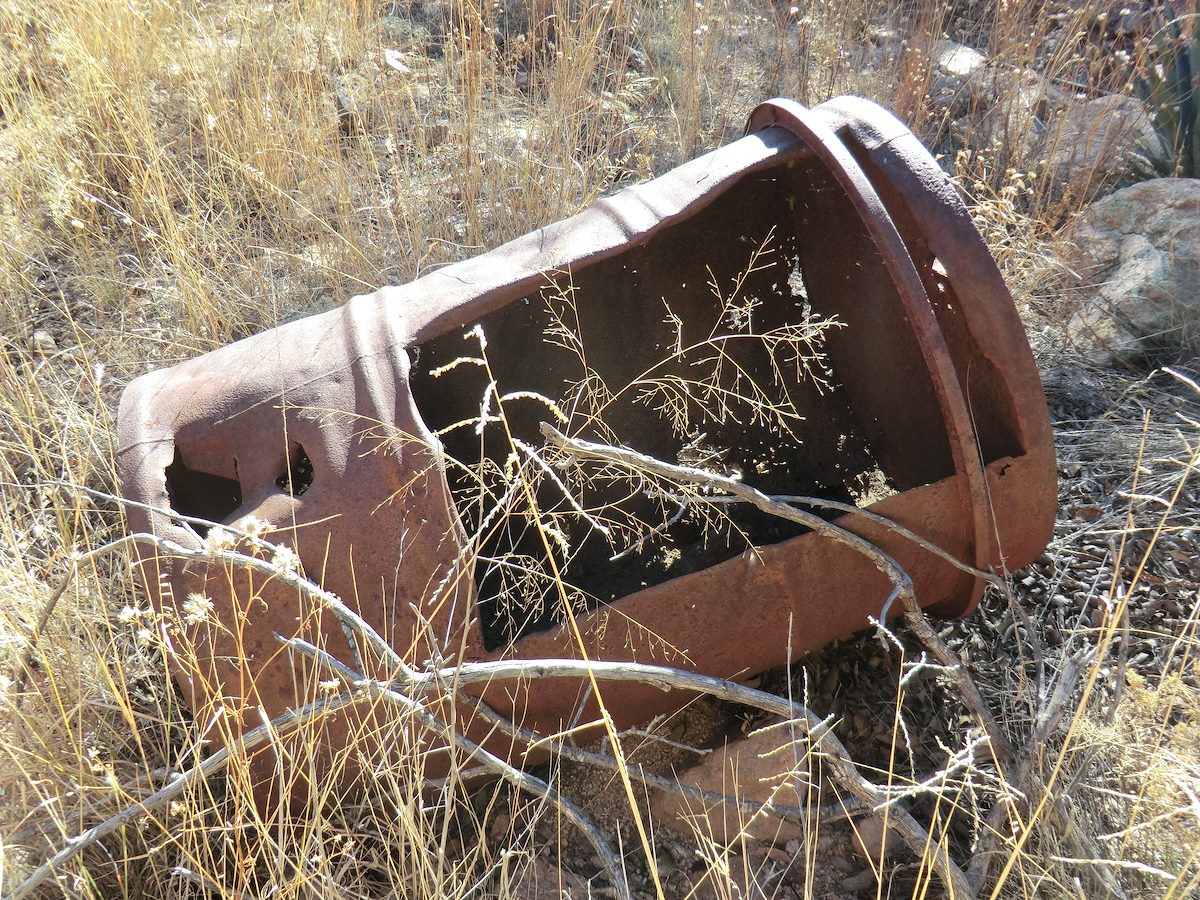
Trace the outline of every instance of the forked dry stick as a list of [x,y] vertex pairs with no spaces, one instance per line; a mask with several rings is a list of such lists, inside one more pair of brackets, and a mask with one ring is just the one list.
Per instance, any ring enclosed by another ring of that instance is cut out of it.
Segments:
[[[721,492],[771,515],[806,526],[822,536],[851,547],[866,556],[895,586],[882,605],[879,622],[884,623],[895,600],[902,602],[906,621],[916,636],[944,668],[961,695],[961,699],[989,737],[993,753],[1006,760],[1013,758],[1014,748],[990,711],[984,698],[957,656],[936,633],[917,602],[910,577],[891,556],[871,542],[814,514],[795,508],[794,503],[844,510],[870,518],[965,571],[993,581],[995,576],[969,566],[912,532],[882,516],[817,498],[788,496],[784,498],[769,496],[737,479],[700,469],[667,463],[632,450],[568,437],[547,423],[542,423],[541,431],[551,445],[577,459],[589,459],[623,466],[633,471],[649,473],[673,483]],[[721,503],[729,498],[717,496]]]
[[[888,823],[920,859],[932,856],[934,869],[955,896],[970,897],[967,880],[959,867],[949,857],[946,849],[901,806],[894,806],[888,792],[866,779],[858,770],[846,748],[833,733],[828,723],[797,702],[723,679],[686,670],[629,662],[586,661],[575,659],[512,660],[466,664],[401,677],[393,683],[372,682],[370,689],[384,699],[408,708],[414,694],[444,692],[447,683],[463,687],[475,684],[490,684],[499,680],[538,680],[556,678],[582,679],[592,677],[599,681],[634,682],[667,691],[675,690],[704,694],[757,709],[793,721],[804,727],[814,752],[820,753],[834,782],[873,810],[888,810]],[[348,679],[358,675],[322,651],[314,653],[302,641],[284,641],[293,650],[322,660]]]
[[[294,571],[273,565],[269,560],[221,548],[190,549],[153,535],[133,534],[79,556],[76,563],[136,543],[151,544],[167,555],[224,562],[253,570],[285,582],[332,611],[352,634],[377,651],[388,663],[397,680],[389,683],[368,680],[324,651],[295,638],[286,642],[294,651],[318,658],[353,684],[353,691],[288,713],[245,735],[232,747],[212,755],[151,796],[74,839],[23,882],[13,897],[26,897],[56,869],[90,845],[182,793],[186,786],[225,766],[234,749],[247,750],[315,716],[363,698],[378,697],[401,707],[427,728],[451,740],[489,770],[525,790],[553,800],[592,840],[619,894],[628,897],[628,890],[612,852],[589,820],[543,782],[516,769],[456,733],[413,697],[430,693],[445,694],[448,685],[462,686],[502,679],[572,678],[595,677],[603,680],[634,681],[667,690],[675,689],[710,694],[720,699],[743,704],[806,724],[809,739],[826,760],[835,782],[874,810],[888,809],[889,824],[920,857],[932,856],[932,867],[955,895],[968,896],[968,880],[947,853],[907,811],[894,805],[895,796],[864,778],[825,721],[793,701],[717,678],[686,671],[629,663],[584,662],[577,660],[515,660],[464,665],[419,672],[403,661],[371,626],[336,597]],[[886,571],[897,573],[897,593],[912,592],[907,578],[894,562],[868,543],[811,515],[783,506],[793,516],[859,544]],[[745,487],[716,476],[732,494]]]
[[520,790],[549,801],[588,838],[618,896],[624,900],[632,900],[632,895],[617,859],[600,830],[579,807],[542,779],[514,767],[456,731],[447,723],[427,710],[419,699],[389,687],[387,683],[373,680],[350,668],[327,652],[300,638],[285,639],[276,634],[277,639],[294,652],[308,657],[328,667],[347,682],[350,692],[368,698],[376,698],[399,707],[405,714],[410,715],[423,727],[437,735],[466,756],[464,766],[474,763]]
[[[310,644],[295,639],[287,643],[295,650],[316,657],[352,682],[351,691],[289,711],[241,736],[232,746],[217,751],[144,800],[130,806],[73,839],[26,878],[10,896],[10,900],[26,898],[57,869],[91,845],[179,796],[188,786],[225,768],[234,752],[247,751],[328,712],[378,696],[380,683],[371,681]],[[72,559],[75,565],[138,543],[151,545],[168,556],[224,562],[280,580],[334,613],[349,636],[357,636],[381,655],[392,671],[407,681],[420,682],[424,676],[412,669],[368,623],[335,596],[293,570],[275,565],[269,560],[210,545],[196,550],[151,534],[136,533],[121,538]],[[423,708],[419,702],[393,692],[383,698],[404,707],[423,725],[462,749],[487,770],[525,791],[552,801],[588,837],[620,898],[630,900],[631,896],[619,864],[600,831],[580,809],[539,778],[520,771],[452,730],[448,725]],[[353,656],[360,658],[351,639]]]

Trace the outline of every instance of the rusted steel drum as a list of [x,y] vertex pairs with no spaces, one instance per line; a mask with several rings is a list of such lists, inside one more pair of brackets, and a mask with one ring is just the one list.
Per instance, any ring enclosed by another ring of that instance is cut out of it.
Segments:
[[[358,611],[410,662],[568,657],[662,663],[723,677],[745,678],[868,626],[892,587],[871,561],[844,545],[761,513],[731,509],[715,532],[679,499],[602,472],[568,502],[570,467],[540,466],[543,420],[579,438],[624,445],[653,457],[732,473],[769,494],[815,496],[868,508],[912,530],[976,569],[1003,571],[1033,561],[1050,539],[1056,504],[1055,459],[1040,380],[1010,294],[953,186],[913,135],[885,110],[858,98],[839,98],[810,110],[788,100],[769,101],[752,112],[746,137],[489,253],[350,301],[342,308],[284,325],[132,382],[120,404],[118,465],[131,528],[199,549],[218,532],[171,517],[170,511],[233,526],[270,522],[269,540],[295,550],[305,573]],[[174,633],[182,684],[201,722],[219,721],[218,741],[318,695],[329,673],[292,659],[275,637],[300,635],[352,663],[338,623],[277,579],[141,549],[149,592],[163,609],[181,608],[192,593],[212,598],[219,627],[190,614]],[[984,582],[875,522],[849,513],[833,520],[889,552],[912,577],[918,602],[942,616],[969,614],[980,600]],[[541,732],[596,718],[596,698],[583,683],[555,680],[480,688],[492,707]],[[600,685],[603,701],[620,726],[678,707],[688,698],[635,684]],[[383,710],[329,716],[311,771],[346,744],[346,729],[389,728]],[[488,474],[537,480],[503,517],[480,502]],[[773,340],[825,322],[807,366],[772,355]],[[575,503],[611,508],[648,528],[621,536],[571,512]],[[741,376],[729,408],[687,381],[707,382],[714,359]],[[532,508],[554,521],[552,540]],[[458,728],[480,737],[486,730],[459,720]],[[506,739],[489,745],[511,756]]]

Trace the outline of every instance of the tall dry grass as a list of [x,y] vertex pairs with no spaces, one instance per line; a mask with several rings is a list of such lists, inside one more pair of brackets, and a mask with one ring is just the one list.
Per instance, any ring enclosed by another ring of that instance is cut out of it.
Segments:
[[[0,890],[11,891],[42,859],[109,815],[138,801],[196,761],[205,723],[192,723],[168,679],[157,619],[138,589],[127,551],[85,555],[122,535],[122,512],[113,499],[112,418],[120,388],[137,374],[320,309],[385,282],[402,282],[574,212],[613,187],[652,176],[737,134],[752,104],[779,93],[810,103],[850,90],[894,106],[929,139],[947,148],[951,129],[930,99],[931,59],[942,30],[972,36],[1004,73],[994,106],[1006,115],[1003,141],[958,159],[962,184],[1014,284],[1032,296],[1045,275],[1045,241],[1084,198],[1051,185],[1025,137],[1038,127],[1028,82],[1087,92],[1119,89],[1120,72],[1088,40],[1092,7],[1065,8],[1071,40],[1052,46],[1043,4],[697,2],[504,2],[284,3],[49,0],[0,10],[0,607]],[[251,800],[244,760],[88,850],[42,890],[46,896],[512,896],[560,877],[539,853],[543,835],[569,830],[553,808],[500,791],[470,794],[453,777],[433,801],[419,791],[421,758],[376,770],[370,799],[265,819]],[[998,833],[989,896],[1083,896],[1116,875],[1138,896],[1187,896],[1197,889],[1195,699],[1195,611],[1159,682],[1131,680],[1109,716],[1100,715],[1123,622],[1119,599],[1106,605],[1079,695],[1032,769],[1047,796],[1020,797]],[[694,839],[716,896],[742,895],[766,870],[704,829]],[[1118,819],[1102,860],[1080,862],[1066,831]],[[1005,705],[1015,729],[1028,727],[1053,698],[1027,693]],[[823,825],[805,829],[800,864],[815,892]],[[913,890],[933,895],[939,888],[923,865]],[[637,865],[656,868],[652,834]],[[1004,783],[976,792],[982,800],[1004,795]],[[904,767],[899,758],[883,767],[885,780]],[[1061,798],[1081,821],[1063,823]],[[1109,600],[1137,587],[1113,583]]]

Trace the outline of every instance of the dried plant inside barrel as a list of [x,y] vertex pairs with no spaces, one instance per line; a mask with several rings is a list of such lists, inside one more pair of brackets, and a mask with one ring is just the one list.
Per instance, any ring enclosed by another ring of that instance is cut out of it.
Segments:
[[[748,508],[684,502],[677,492],[608,469],[548,468],[537,424],[551,420],[571,435],[633,448],[660,459],[735,474],[769,494],[818,496],[863,506],[895,491],[896,478],[879,461],[873,442],[879,419],[866,420],[840,373],[883,340],[892,319],[898,336],[906,331],[882,260],[824,168],[801,160],[789,166],[750,175],[693,217],[620,256],[572,271],[548,274],[542,289],[480,319],[466,336],[460,330],[427,342],[417,352],[411,388],[424,420],[447,449],[450,485],[473,547],[485,639],[490,649],[562,619],[563,600],[586,609],[804,532],[803,528]],[[936,480],[954,471],[944,441],[940,453],[904,453],[898,480],[907,485]],[[914,403],[936,414],[936,400],[927,376],[910,378]],[[892,349],[898,374],[913,366],[913,354]]]

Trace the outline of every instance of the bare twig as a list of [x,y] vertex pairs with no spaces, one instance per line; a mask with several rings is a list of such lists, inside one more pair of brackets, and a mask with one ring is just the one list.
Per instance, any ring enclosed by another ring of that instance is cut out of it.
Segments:
[[[617,862],[602,836],[587,817],[546,783],[519,770],[460,735],[426,709],[416,696],[505,679],[578,678],[639,682],[667,690],[696,691],[804,723],[815,752],[822,755],[835,782],[869,808],[886,811],[885,820],[916,854],[931,859],[935,871],[953,893],[969,897],[969,881],[940,843],[905,810],[895,805],[899,791],[881,788],[863,777],[844,747],[822,720],[799,703],[724,680],[682,670],[631,663],[570,660],[510,660],[445,667],[420,672],[407,665],[371,626],[334,596],[297,573],[265,559],[212,545],[192,549],[154,535],[136,533],[75,558],[76,563],[133,543],[146,543],[171,556],[244,567],[283,582],[331,610],[342,623],[351,642],[360,638],[387,662],[396,678],[391,682],[374,681],[300,638],[282,639],[292,649],[328,665],[355,688],[350,694],[377,697],[402,708],[428,729],[467,752],[471,761],[527,792],[551,801],[590,838],[618,892],[629,896]],[[961,665],[928,624],[913,595],[911,579],[889,554],[860,536],[730,478],[697,469],[671,465],[631,451],[567,438],[547,425],[542,428],[551,442],[572,455],[602,460],[708,490],[718,490],[771,514],[800,524],[863,553],[895,585],[889,600],[902,599],[909,624],[955,679],[975,689]],[[165,791],[182,789],[173,783],[141,804],[98,826],[106,834],[160,802]],[[76,852],[78,844],[99,839],[88,833],[51,858],[46,873]],[[979,698],[977,712],[992,741],[999,733]],[[653,783],[639,767],[624,767],[645,783]],[[220,755],[208,758],[185,777],[212,765]]]
[[156,792],[70,840],[66,845],[36,869],[8,895],[8,900],[24,900],[58,869],[86,849],[119,829],[136,821],[180,796],[190,787],[222,770],[236,753],[245,753],[281,734],[289,732],[321,716],[356,702],[357,698],[352,692],[345,692],[289,711],[244,734],[233,745],[222,748],[178,776]]
[[452,746],[467,753],[465,764],[475,763],[522,791],[551,802],[586,836],[599,857],[611,883],[623,900],[633,900],[617,859],[599,829],[580,808],[545,781],[514,767],[456,731],[445,722],[431,713],[417,700],[392,686],[366,678],[343,664],[327,652],[304,640],[276,635],[277,639],[291,650],[328,666],[347,682],[352,692],[378,698],[398,707],[415,718],[422,726],[437,734]]
[[75,577],[77,570],[77,562],[72,560],[66,573],[54,589],[44,605],[37,621],[30,633],[28,646],[22,658],[21,667],[14,680],[16,684],[15,692],[19,695],[23,693],[29,673],[32,668],[38,643],[58,603]]
[[902,602],[906,621],[917,637],[944,667],[961,696],[963,702],[980,723],[990,740],[993,752],[1009,760],[1015,752],[1011,743],[991,713],[985,700],[959,658],[933,630],[916,600],[910,577],[890,555],[866,539],[810,513],[799,510],[733,478],[699,469],[667,463],[629,449],[605,445],[568,437],[544,422],[540,429],[550,444],[575,457],[620,464],[632,470],[648,472],[678,484],[688,484],[705,489],[722,491],[771,515],[806,526],[822,536],[859,551],[893,582],[894,590],[884,603],[880,621],[885,621],[890,606],[897,598]]
[[597,460],[609,464],[615,463],[634,471],[648,472],[677,484],[689,484],[697,487],[721,490],[772,515],[803,525],[824,536],[850,546],[867,556],[877,568],[902,590],[911,591],[911,579],[891,556],[867,540],[828,522],[815,514],[796,509],[788,504],[780,502],[733,478],[701,469],[667,463],[629,449],[596,443],[566,436],[547,423],[541,423],[541,431],[551,445],[577,458]]
[[[835,511],[860,517],[875,523],[901,536],[961,571],[986,581],[998,587],[1003,585],[1003,579],[992,572],[981,570],[962,561],[949,552],[913,531],[885,516],[851,504],[816,497],[799,495],[769,495],[772,501],[785,504],[797,504]],[[705,496],[706,503],[746,502],[738,497]]]
[[[676,690],[709,694],[719,699],[750,706],[804,724],[814,751],[822,755],[836,784],[868,805],[888,809],[888,823],[918,856],[932,854],[935,871],[958,896],[969,896],[966,879],[945,848],[902,807],[893,807],[887,791],[867,780],[858,770],[847,750],[825,722],[797,702],[726,680],[689,671],[629,662],[609,662],[568,659],[535,659],[472,663],[404,676],[393,684],[373,683],[373,690],[390,699],[403,697],[406,704],[414,703],[408,695],[443,690],[445,685],[489,684],[497,680],[561,678],[624,681],[649,685],[665,691]],[[349,678],[356,674],[333,659],[336,668]]]

